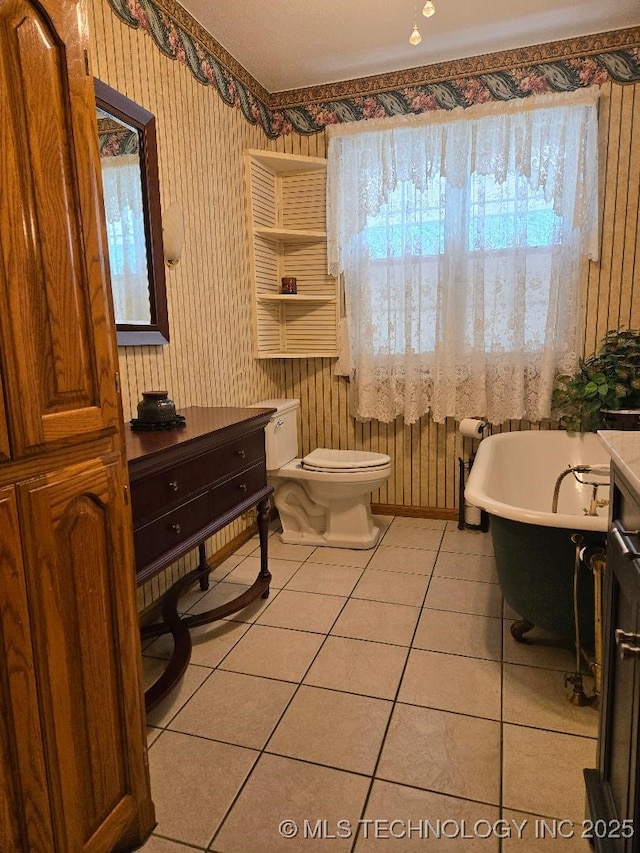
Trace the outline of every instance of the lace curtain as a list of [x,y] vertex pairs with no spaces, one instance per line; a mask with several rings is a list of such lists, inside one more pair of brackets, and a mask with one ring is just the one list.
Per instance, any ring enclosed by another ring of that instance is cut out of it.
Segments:
[[355,417],[389,422],[399,415],[412,424],[429,411],[436,422],[479,415],[494,423],[525,418],[535,422],[549,416],[554,373],[574,369],[578,358],[581,326],[580,285],[583,258],[597,259],[597,92],[595,88],[576,92],[394,119],[337,125],[329,128],[327,203],[329,273],[343,276],[352,375],[350,404]]
[[148,324],[152,321],[149,297],[149,283],[139,154],[101,157],[101,162],[112,290],[116,323],[128,324]]

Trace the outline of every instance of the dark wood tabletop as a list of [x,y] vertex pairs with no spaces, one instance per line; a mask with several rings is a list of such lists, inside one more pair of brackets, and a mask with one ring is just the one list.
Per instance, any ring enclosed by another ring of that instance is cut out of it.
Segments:
[[217,441],[225,440],[234,432],[233,428],[239,425],[245,425],[252,420],[263,421],[265,416],[276,411],[275,409],[250,407],[187,407],[177,413],[185,417],[185,425],[171,429],[151,430],[133,430],[129,423],[125,427],[125,441],[127,461],[131,462],[144,457],[151,457],[156,453],[166,451],[168,447],[186,444],[208,435],[215,435]]

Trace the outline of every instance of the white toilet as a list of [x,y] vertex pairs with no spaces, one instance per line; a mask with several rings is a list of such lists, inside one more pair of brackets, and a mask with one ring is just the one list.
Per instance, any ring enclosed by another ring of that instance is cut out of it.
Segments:
[[265,429],[267,474],[269,484],[273,486],[275,505],[278,510],[283,530],[281,541],[285,543],[363,549],[375,547],[381,532],[372,517],[369,496],[391,476],[390,456],[379,453],[318,448],[302,459],[296,458],[298,450],[297,415],[301,407],[298,399],[259,401],[253,406],[278,409]]

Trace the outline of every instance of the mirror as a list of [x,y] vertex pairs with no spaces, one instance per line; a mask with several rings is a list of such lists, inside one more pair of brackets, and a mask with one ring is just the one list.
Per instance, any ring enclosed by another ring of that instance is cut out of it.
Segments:
[[99,80],[94,81],[110,267],[118,345],[164,344],[169,342],[169,334],[163,249],[155,123],[155,117],[146,110]]

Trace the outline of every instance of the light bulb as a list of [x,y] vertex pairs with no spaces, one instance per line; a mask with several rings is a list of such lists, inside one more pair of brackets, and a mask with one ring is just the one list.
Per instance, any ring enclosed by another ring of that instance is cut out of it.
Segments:
[[419,32],[416,24],[414,24],[412,32],[409,38],[409,42],[413,45],[417,45],[421,42],[422,38]]
[[422,10],[422,14],[426,17],[430,17],[435,13],[436,9],[434,4],[431,0],[427,0]]

